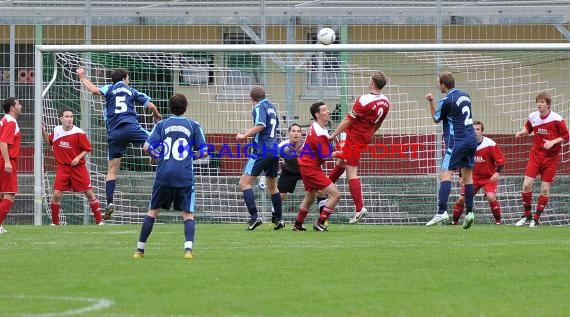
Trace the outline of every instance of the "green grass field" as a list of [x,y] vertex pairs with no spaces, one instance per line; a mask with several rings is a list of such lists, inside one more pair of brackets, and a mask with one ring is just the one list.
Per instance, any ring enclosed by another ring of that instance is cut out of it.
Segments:
[[182,224],[174,225],[156,225],[148,242],[145,259],[136,260],[132,257],[140,229],[139,225],[117,226],[78,226],[56,227],[8,226],[9,233],[0,235],[0,316],[568,316],[570,309],[570,228],[544,226],[537,229],[476,225],[467,231],[458,226],[440,226],[432,228],[405,226],[332,225],[329,232],[292,232],[288,230],[275,232],[266,224],[252,232],[245,231],[245,225],[224,225],[198,224],[195,245],[195,260],[184,260]]

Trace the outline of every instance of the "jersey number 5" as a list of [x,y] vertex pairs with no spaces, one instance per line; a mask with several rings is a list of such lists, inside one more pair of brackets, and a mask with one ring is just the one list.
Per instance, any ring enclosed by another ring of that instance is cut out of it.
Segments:
[[116,96],[115,99],[115,113],[122,113],[127,111],[128,109],[126,102],[125,103],[126,97],[124,96]]

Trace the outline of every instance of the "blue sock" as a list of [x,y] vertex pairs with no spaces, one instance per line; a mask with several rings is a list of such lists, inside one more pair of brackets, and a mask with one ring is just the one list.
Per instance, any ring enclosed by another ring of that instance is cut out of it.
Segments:
[[188,219],[184,221],[184,225],[185,241],[194,241],[195,231],[195,220],[193,219]]
[[154,221],[155,223],[155,218],[145,215],[141,229],[141,231],[139,241],[140,242],[146,243],[147,240],[153,229]]
[[255,201],[255,197],[253,189],[249,189],[243,190],[243,198],[246,204],[248,211],[251,215],[251,219],[257,219],[257,210]]
[[275,216],[277,221],[283,220],[282,219],[282,201],[280,193],[278,191],[278,193],[271,195],[271,198]]
[[116,180],[108,180],[110,181],[106,181],[106,194],[107,204],[113,203],[114,192],[115,190]]
[[439,192],[438,197],[438,205],[439,207],[438,214],[442,214],[447,211],[447,206],[450,193],[451,189],[451,181],[442,181],[440,184]]
[[464,186],[464,192],[466,211],[466,215],[472,212],[474,203],[474,185],[472,184],[467,184],[465,185]]

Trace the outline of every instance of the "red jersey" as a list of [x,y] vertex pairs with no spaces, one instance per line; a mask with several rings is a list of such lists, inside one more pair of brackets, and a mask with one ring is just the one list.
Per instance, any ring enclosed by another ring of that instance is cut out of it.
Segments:
[[[10,159],[16,159],[19,157],[20,153],[21,134],[20,131],[19,126],[15,118],[8,114],[6,114],[0,121],[0,142],[5,142],[8,146],[8,154]],[[0,154],[0,160],[2,157]]]
[[505,162],[505,158],[500,147],[496,142],[489,138],[483,137],[482,143],[479,143],[475,154],[475,164],[473,170],[473,183],[484,183],[488,181],[497,170],[497,166],[504,166]]
[[[74,125],[71,130],[65,131],[61,125],[55,127],[49,138],[51,144],[53,148],[54,154],[57,164],[66,165],[70,165],[74,158],[84,151],[90,152],[92,149],[91,145],[84,131],[80,128]],[[79,161],[78,165],[85,165],[85,159],[83,158]]]
[[390,110],[390,105],[389,101],[385,95],[381,94],[379,95],[370,93],[360,96],[356,101],[351,112],[346,117],[353,122],[351,124],[346,130],[347,136],[347,141],[354,142],[360,144],[369,144],[372,139],[374,131],[374,127],[377,125],[381,125]]
[[331,157],[333,150],[332,144],[329,140],[329,135],[327,130],[319,125],[317,122],[313,122],[307,133],[304,143],[298,156],[298,164],[301,166],[308,166],[319,167],[324,163],[325,159]]
[[531,151],[536,155],[552,157],[550,156],[558,156],[561,150],[561,143],[559,143],[547,150],[543,148],[544,142],[546,141],[553,140],[560,137],[567,141],[569,140],[569,134],[568,129],[564,120],[560,115],[552,111],[545,117],[541,117],[539,112],[535,111],[530,114],[528,120],[525,125],[525,129],[530,133],[534,132],[533,143]]

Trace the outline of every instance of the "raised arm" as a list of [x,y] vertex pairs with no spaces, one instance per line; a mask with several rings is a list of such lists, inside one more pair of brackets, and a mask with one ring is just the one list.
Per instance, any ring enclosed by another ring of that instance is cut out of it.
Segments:
[[93,94],[98,95],[102,95],[102,93],[99,88],[95,85],[86,77],[85,70],[82,68],[78,68],[76,72],[83,86]]

